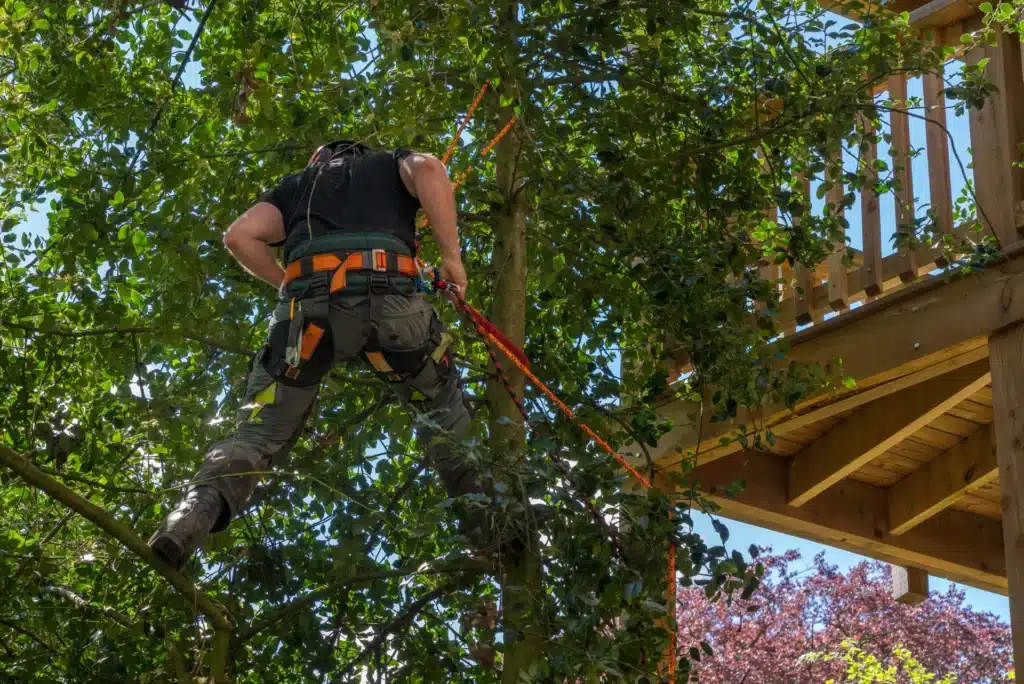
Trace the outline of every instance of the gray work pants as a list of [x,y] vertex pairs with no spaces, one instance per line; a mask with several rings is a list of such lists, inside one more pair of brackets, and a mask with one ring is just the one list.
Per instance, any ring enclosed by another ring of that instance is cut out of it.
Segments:
[[[422,293],[412,294],[374,294],[379,300],[378,344],[384,352],[399,355],[425,349],[427,357],[421,371],[394,383],[400,399],[430,417],[425,423],[440,427],[421,427],[416,435],[452,497],[482,490],[473,469],[454,449],[467,432],[470,417],[463,400],[458,371],[449,352],[435,361],[430,355],[436,348],[437,315]],[[227,501],[227,508],[212,530],[222,530],[242,508],[259,481],[259,475],[246,474],[280,464],[297,441],[318,391],[318,384],[305,387],[290,386],[277,381],[264,367],[263,356],[269,352],[265,346],[254,358],[242,406],[238,412],[234,431],[227,438],[212,445],[195,480],[213,486]],[[369,295],[348,295],[331,301],[329,317],[334,363],[365,359],[364,351],[372,332]],[[289,319],[289,304],[284,302],[275,310],[274,323]]]

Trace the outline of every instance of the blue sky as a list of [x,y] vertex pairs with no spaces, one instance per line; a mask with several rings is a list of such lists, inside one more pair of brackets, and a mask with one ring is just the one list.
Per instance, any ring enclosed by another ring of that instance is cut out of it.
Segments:
[[[752,544],[771,547],[778,553],[792,548],[800,551],[808,565],[815,554],[824,552],[828,561],[844,570],[866,559],[862,556],[784,534],[733,521],[726,521],[731,534],[727,548],[745,551]],[[964,587],[968,601],[976,610],[992,612],[1008,623],[1009,607],[1007,598],[990,592]],[[918,206],[929,204],[927,157],[923,154],[913,161],[914,188]],[[892,253],[891,238],[895,230],[895,207],[891,195],[881,198],[883,254]],[[957,117],[949,110],[948,126],[958,144],[957,149],[967,165],[969,161],[967,146],[969,131],[966,117]],[[18,228],[38,235],[45,235],[47,231],[46,207],[40,207],[28,214],[27,220]],[[859,200],[847,214],[850,225],[850,245],[861,248]],[[913,117],[910,121],[911,146],[924,149],[925,145],[925,123]],[[713,530],[710,517],[702,514],[694,514],[695,529],[707,539],[717,539],[717,533]],[[182,82],[183,87],[197,87],[200,81],[201,68],[196,62],[186,68]],[[951,178],[954,199],[965,183],[951,154],[952,169]],[[923,94],[921,78],[910,79],[908,90],[909,97],[919,97]],[[933,591],[945,591],[951,582],[933,577],[930,585]],[[883,142],[879,144],[878,155],[880,159],[889,159],[887,145]],[[186,22],[180,27],[191,32],[195,27],[195,22]],[[815,199],[815,206],[820,209],[824,201]],[[812,183],[812,198],[817,185]],[[848,157],[849,168],[854,167]]]

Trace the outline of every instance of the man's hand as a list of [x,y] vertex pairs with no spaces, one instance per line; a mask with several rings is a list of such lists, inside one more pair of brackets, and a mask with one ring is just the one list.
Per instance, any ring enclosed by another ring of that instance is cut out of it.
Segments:
[[446,293],[452,301],[465,300],[468,286],[468,281],[466,273],[460,258],[457,257],[453,258],[445,258],[438,269],[440,277],[444,280],[458,288],[457,293]]

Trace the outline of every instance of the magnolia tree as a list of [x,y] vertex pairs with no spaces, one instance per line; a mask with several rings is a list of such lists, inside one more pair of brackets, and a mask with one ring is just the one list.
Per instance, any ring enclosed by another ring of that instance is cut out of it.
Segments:
[[[942,593],[933,592],[925,602],[912,606],[898,603],[892,598],[890,566],[880,562],[864,562],[842,573],[819,554],[808,567],[796,551],[760,558],[766,570],[760,590],[751,600],[721,601],[709,607],[702,591],[687,588],[680,596],[678,612],[682,645],[706,640],[713,654],[704,653],[692,670],[703,684],[819,684],[831,678],[841,682],[848,667],[874,658],[872,667],[889,667],[909,653],[923,668],[941,677],[952,673],[960,684],[988,684],[1005,680],[1013,657],[1010,627],[991,614],[976,611],[966,604],[964,593],[953,587]],[[850,650],[850,641],[857,643],[858,654]]]

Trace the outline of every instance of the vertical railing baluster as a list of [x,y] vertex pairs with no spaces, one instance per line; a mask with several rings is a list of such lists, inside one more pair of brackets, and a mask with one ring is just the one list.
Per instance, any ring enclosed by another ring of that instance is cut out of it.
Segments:
[[[888,83],[892,109],[890,113],[891,135],[891,151],[894,177],[898,185],[895,199],[897,231],[913,229],[915,212],[910,150],[909,117],[905,111],[907,106],[907,77],[905,73],[889,76]],[[902,246],[897,250],[900,256],[898,274],[902,281],[909,282],[917,278],[917,265],[914,250],[906,246]]]

